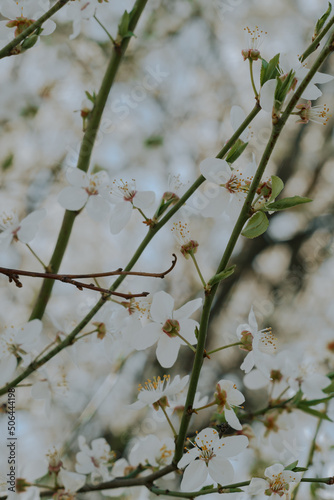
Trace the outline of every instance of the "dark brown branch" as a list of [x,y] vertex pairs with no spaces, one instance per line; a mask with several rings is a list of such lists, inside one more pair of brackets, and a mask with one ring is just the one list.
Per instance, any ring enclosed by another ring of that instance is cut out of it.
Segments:
[[163,278],[174,269],[177,259],[175,254],[173,254],[173,258],[172,265],[165,271],[161,273],[133,272],[135,271],[123,271],[121,268],[117,270],[103,273],[83,274],[76,275],[48,273],[43,273],[0,267],[0,274],[3,274],[7,276],[10,282],[14,281],[17,287],[21,288],[23,286],[18,276],[27,276],[55,280],[74,285],[80,290],[84,288],[100,292],[107,295],[113,295],[128,299],[136,297],[146,297],[150,292],[143,292],[139,294],[126,294],[109,290],[95,285],[96,284],[86,284],[78,281],[74,278],[84,279],[89,278],[107,277],[117,275],[126,275],[150,277],[159,278]]

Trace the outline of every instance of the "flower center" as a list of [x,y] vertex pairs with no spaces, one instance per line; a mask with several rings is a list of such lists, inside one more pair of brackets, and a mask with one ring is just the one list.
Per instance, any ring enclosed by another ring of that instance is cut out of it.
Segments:
[[267,328],[260,331],[259,348],[260,351],[267,354],[274,354],[277,348],[276,345],[277,338],[275,338],[270,327]]
[[253,350],[253,345],[252,347],[253,341],[253,337],[252,333],[246,330],[244,330],[241,334],[241,345],[239,346],[241,350],[247,351],[249,352]]
[[22,16],[18,17],[14,20],[9,21],[6,25],[8,28],[16,27],[15,32],[14,31],[15,37],[16,37],[22,33],[28,27],[36,21],[29,19],[28,19]]
[[178,321],[173,319],[168,319],[165,323],[162,328],[162,331],[168,335],[170,337],[174,337],[178,336],[180,330],[180,326]]

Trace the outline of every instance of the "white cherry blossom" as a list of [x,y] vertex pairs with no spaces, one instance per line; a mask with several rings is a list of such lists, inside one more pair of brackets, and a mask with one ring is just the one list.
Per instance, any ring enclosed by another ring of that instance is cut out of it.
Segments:
[[129,182],[121,180],[117,182],[118,181],[114,180],[107,199],[113,206],[110,219],[110,230],[112,234],[118,234],[127,224],[131,218],[132,210],[135,208],[144,211],[152,208],[155,200],[155,193],[152,191],[137,191],[135,181]]
[[94,220],[99,221],[103,220],[108,215],[110,207],[106,201],[101,195],[102,192],[108,188],[109,180],[108,174],[104,171],[101,171],[95,174],[88,174],[76,168],[68,168],[66,172],[67,179],[71,186],[65,187],[60,193],[58,197],[59,203],[67,210],[77,211],[85,207],[88,213]]
[[16,213],[12,211],[7,213],[2,213],[0,217],[0,249],[5,250],[9,246],[13,239],[21,241],[23,243],[29,243],[35,236],[38,230],[39,224],[46,215],[46,210],[42,209],[30,213],[29,215],[20,221]]
[[284,466],[281,464],[275,464],[265,470],[264,474],[268,478],[267,480],[260,478],[252,478],[251,482],[247,490],[249,494],[254,495],[260,495],[258,494],[266,495],[266,498],[271,498],[274,500],[278,500],[284,497],[287,500],[291,499],[291,493],[294,487],[300,482],[302,475],[300,472],[295,472],[288,470],[284,470]]
[[276,338],[274,337],[270,328],[259,330],[252,306],[248,318],[248,324],[242,324],[238,326],[236,333],[238,338],[243,343],[240,347],[242,350],[249,351],[240,368],[247,373],[255,366],[269,378],[269,370],[267,364],[263,362],[264,357],[276,353]]
[[195,334],[195,328],[199,325],[196,321],[188,318],[202,305],[202,299],[195,299],[185,304],[180,308],[174,311],[174,299],[164,291],[160,291],[154,294],[150,311],[151,318],[153,322],[136,331],[131,342],[135,349],[140,350],[146,349],[157,342],[156,356],[161,366],[169,368],[174,365],[181,345],[186,345],[182,338],[190,344],[194,346],[197,342]]
[[175,447],[174,439],[170,437],[165,437],[160,439],[155,435],[150,435],[143,438],[139,438],[131,450],[129,456],[129,462],[135,466],[140,464],[145,465],[149,464],[155,468],[163,467],[170,464],[173,458]]
[[242,428],[240,422],[232,408],[235,407],[239,407],[245,400],[243,395],[230,380],[225,380],[221,379],[216,385],[216,391],[214,395],[214,399],[218,406],[218,412],[224,412],[225,417],[228,424],[233,428],[237,430],[241,430]]
[[79,447],[81,451],[76,454],[76,471],[83,474],[91,474],[92,482],[101,480],[106,481],[111,479],[108,469],[112,464],[113,456],[114,456],[110,449],[109,445],[104,438],[100,438],[96,439],[91,442],[91,449],[86,443],[84,436],[79,436],[78,440],[79,442]]
[[194,447],[189,450],[181,459],[178,463],[178,467],[182,468],[186,467],[181,484],[182,491],[194,491],[198,490],[205,484],[208,479],[216,483],[223,485],[232,481],[234,476],[234,471],[230,462],[227,458],[235,456],[242,452],[248,446],[248,438],[244,435],[221,438],[216,430],[211,428],[207,428],[198,433],[195,439]]
[[[235,105],[231,107],[230,116],[230,121],[234,131],[235,132],[243,122],[246,118],[246,114],[240,106]],[[240,135],[239,138],[244,142],[248,142],[250,137],[250,133],[249,126],[247,130],[246,128]]]
[[[8,41],[17,36],[46,12],[50,8],[50,4],[49,0],[1,0],[0,13],[8,20],[4,21],[0,21],[0,40]],[[43,23],[41,35],[49,35],[56,29],[56,24],[50,19],[49,19]]]
[[100,4],[97,0],[76,0],[75,2],[71,1],[66,5],[63,14],[65,14],[68,21],[72,21],[73,25],[73,33],[69,37],[70,41],[71,40],[75,39],[81,32],[84,21],[87,21],[92,18]]
[[[292,96],[294,91],[298,88],[298,84],[305,78],[309,70],[298,60],[297,56],[290,54],[281,54],[279,65],[282,73],[281,78],[288,74],[291,70],[295,71],[295,82],[292,91],[288,93],[288,99]],[[307,100],[315,100],[323,94],[315,84],[322,84],[327,83],[333,80],[334,76],[323,73],[316,72],[310,83],[300,97]],[[266,111],[271,113],[273,108],[276,85],[276,79],[271,79],[265,83],[261,89],[260,100],[261,107]]]
[[139,394],[138,395],[138,400],[130,406],[133,409],[140,409],[152,405],[155,409],[159,409],[161,400],[162,400],[164,406],[169,406],[168,398],[176,395],[184,389],[189,379],[189,375],[184,376],[181,380],[180,375],[176,375],[172,383],[169,375],[164,375],[162,379],[160,376],[148,380],[142,387],[141,383],[138,387]]
[[2,385],[10,380],[16,369],[18,359],[22,360],[20,367],[27,367],[31,362],[33,354],[33,349],[37,346],[42,329],[42,321],[35,319],[19,327],[13,327],[15,326],[6,327],[0,336],[0,385]]
[[256,164],[254,160],[243,168],[233,168],[224,160],[213,158],[209,158],[200,163],[200,170],[203,176],[210,182],[219,186],[216,196],[212,197],[207,206],[201,212],[204,217],[213,217],[225,213],[233,218],[239,215],[247,194],[256,169]]
[[65,489],[66,494],[71,495],[83,487],[86,481],[86,476],[75,472],[68,471],[61,467],[58,477],[63,485]]

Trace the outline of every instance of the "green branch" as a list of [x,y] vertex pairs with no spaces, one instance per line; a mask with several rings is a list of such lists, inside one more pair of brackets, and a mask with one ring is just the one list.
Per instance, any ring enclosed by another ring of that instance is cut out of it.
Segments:
[[[0,389],[0,395],[6,394],[9,388],[14,387],[31,374],[36,369],[42,366],[69,345],[71,345],[74,339],[106,302],[101,298],[92,309],[70,334],[64,340],[37,362],[33,362],[17,377]],[[187,200],[205,180],[204,176],[200,176],[173,207],[157,225],[150,229],[137,249],[128,264],[123,271],[130,271],[136,263],[150,242],[156,234],[168,221],[174,214]],[[222,158],[234,144],[240,135],[259,112],[261,108],[257,104],[218,154],[216,158]],[[111,291],[115,291],[125,279],[126,275],[120,275],[115,281],[110,288]],[[70,234],[70,229],[65,231],[67,225],[66,216],[73,212],[66,212],[63,224],[65,228],[61,233],[63,237],[68,239]],[[43,286],[40,294],[42,297]]]
[[330,29],[334,24],[334,15],[328,22],[325,27],[318,35],[310,45],[300,57],[299,60],[303,63],[307,57],[316,50],[319,44],[323,37],[327,34]]
[[[80,149],[77,168],[87,173],[89,167],[91,156],[100,122],[109,94],[119,67],[129,43],[131,37],[127,37],[122,40],[119,46],[113,48],[112,55],[94,104],[82,142]],[[56,245],[48,267],[50,272],[57,273],[60,267],[70,236],[74,222],[78,212],[72,211],[66,211],[63,220]],[[50,280],[44,280],[36,302],[29,320],[36,319],[41,319],[51,295],[54,281]],[[130,14],[129,30],[133,31],[148,0],[138,0]]]
[[[250,187],[246,198],[227,245],[215,275],[225,271],[240,234],[251,213],[252,202],[265,170],[281,132],[288,118],[302,94],[310,82],[316,72],[320,67],[328,55],[334,50],[333,43],[334,34],[332,32],[328,41],[309,71],[298,87],[282,116],[277,123],[273,125],[271,135],[265,149]],[[200,324],[197,348],[191,375],[185,407],[180,426],[179,436],[177,441],[173,463],[177,464],[183,455],[184,444],[188,427],[192,413],[192,407],[196,391],[201,368],[202,366],[209,319],[212,303],[219,284],[219,282],[210,289],[205,298]]]

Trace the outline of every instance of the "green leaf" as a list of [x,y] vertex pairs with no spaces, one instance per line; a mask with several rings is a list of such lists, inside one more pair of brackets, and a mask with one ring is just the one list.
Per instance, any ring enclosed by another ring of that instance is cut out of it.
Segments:
[[296,460],[296,461],[290,464],[283,469],[285,470],[293,470],[297,465],[298,464],[298,460]]
[[272,193],[270,199],[269,198],[269,203],[276,199],[276,198],[284,188],[284,184],[283,182],[278,176],[272,175],[271,178],[272,189]]
[[285,99],[287,94],[290,90],[294,80],[295,74],[294,70],[290,70],[290,72],[286,75],[284,79],[277,78],[277,85],[275,90],[274,99],[280,103],[283,103]]
[[163,136],[159,135],[152,135],[145,140],[144,143],[146,147],[157,147],[162,145],[164,140]]
[[303,396],[303,392],[299,389],[298,391],[292,399],[292,403],[294,406],[298,406],[298,405],[302,400]]
[[333,391],[334,393],[334,380],[332,380],[330,384],[324,389],[323,388],[323,392],[327,393],[328,394],[332,393]]
[[88,100],[92,102],[94,105],[96,100],[96,95],[94,91],[93,94],[91,94],[87,91],[85,91],[86,96]]
[[295,206],[313,201],[309,198],[297,196],[293,196],[293,197],[284,198],[278,201],[267,204],[266,205],[266,210],[273,211],[279,211],[294,207]]
[[302,467],[295,467],[293,470],[293,472],[304,472],[308,470],[308,468]]
[[269,226],[269,222],[267,216],[261,211],[257,212],[249,219],[245,228],[241,234],[246,237],[250,239],[256,238],[265,232]]
[[28,37],[22,42],[21,47],[26,50],[31,48],[35,45],[38,40],[38,35],[34,34],[33,34]]
[[123,38],[127,35],[129,31],[128,29],[130,20],[130,16],[129,14],[125,9],[125,12],[124,12],[118,28],[119,35]]
[[276,54],[269,62],[269,63],[263,59],[262,58],[262,63],[260,77],[260,82],[261,88],[264,84],[264,83],[271,79],[275,79],[279,75],[278,66],[280,55],[281,54]]
[[315,26],[314,33],[314,37],[316,37],[320,32],[327,20],[332,10],[332,6],[330,2],[327,10],[318,20]]
[[311,400],[304,400],[300,403],[306,406],[315,406],[319,404],[323,403],[333,398],[330,396],[322,398]]
[[129,38],[133,36],[133,37],[137,38],[135,34],[131,31],[127,31],[123,36],[122,34],[123,39],[125,38]]
[[233,274],[236,267],[236,265],[234,265],[226,269],[220,273],[217,274],[210,279],[208,283],[209,286],[212,286],[221,281],[225,279]]
[[302,403],[299,403],[299,405],[297,405],[297,408],[304,412],[314,416],[321,419],[327,420],[331,422],[333,421],[328,417],[328,415],[327,414],[313,409]]
[[14,155],[11,151],[4,159],[1,163],[0,167],[2,171],[6,171],[7,170],[13,165]]
[[249,143],[245,143],[240,139],[238,139],[229,151],[225,159],[227,162],[231,164],[236,161],[243,152],[247,146],[248,144]]

